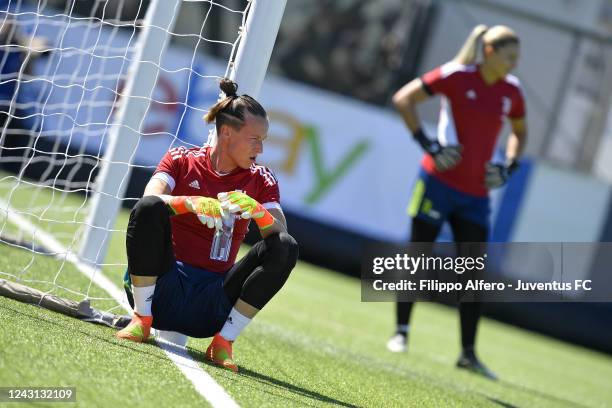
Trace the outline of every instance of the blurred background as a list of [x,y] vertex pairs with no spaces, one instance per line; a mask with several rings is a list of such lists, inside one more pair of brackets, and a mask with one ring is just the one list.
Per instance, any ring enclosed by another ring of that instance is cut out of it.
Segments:
[[[372,243],[402,243],[408,240],[410,221],[405,211],[418,170],[421,152],[390,104],[391,95],[404,83],[453,58],[475,24],[506,24],[521,36],[521,57],[516,74],[520,78],[527,103],[529,141],[521,170],[506,188],[493,194],[492,240],[503,242],[612,242],[612,0],[289,0],[260,97],[271,118],[270,134],[260,161],[274,170],[281,184],[281,197],[291,232],[301,244],[301,258],[356,277],[360,274],[361,253]],[[222,76],[242,15],[227,10],[244,8],[244,0],[226,0],[222,7],[200,2],[183,2],[154,93],[156,101],[146,115],[142,140],[136,153],[125,206],[133,206],[165,150],[176,145],[196,146],[206,142],[208,131],[200,117],[219,95],[216,82],[201,80],[208,76]],[[486,314],[519,325],[612,353],[612,305],[600,303],[524,304],[488,304]],[[99,2],[48,0],[44,7],[129,22],[143,18],[148,2],[109,1],[97,9]],[[103,128],[80,136],[71,130],[63,142],[67,150],[103,150]],[[67,91],[45,89],[24,87],[21,98],[44,100],[51,110],[54,101],[83,100],[83,94],[69,95]],[[137,28],[118,25],[105,28],[106,38],[122,51]],[[594,277],[611,266],[603,264],[603,255],[596,247],[582,262],[585,277]],[[88,123],[107,114],[117,95],[91,94],[86,97],[109,101],[108,106],[86,112]],[[434,99],[419,110],[428,128],[436,127],[439,100]],[[57,138],[57,130],[74,124],[59,122],[48,109],[40,127]],[[60,43],[81,40],[77,33],[62,38],[51,28],[37,32],[57,48]],[[53,53],[32,63],[34,75],[48,72],[48,62],[61,57]],[[88,180],[95,165],[81,162],[71,178]],[[74,66],[66,65],[58,70],[74,71]],[[32,7],[37,3],[24,1],[18,3]],[[175,69],[190,66],[190,73]],[[447,230],[441,239],[452,239]],[[76,106],[75,118],[82,114]]]

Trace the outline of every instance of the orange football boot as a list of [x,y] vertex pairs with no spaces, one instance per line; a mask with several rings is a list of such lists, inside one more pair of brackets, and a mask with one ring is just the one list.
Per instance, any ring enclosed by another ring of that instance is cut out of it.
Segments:
[[238,368],[232,359],[232,341],[227,340],[218,333],[216,333],[206,351],[206,359],[216,365],[233,371],[234,372],[238,372]]
[[128,340],[141,343],[146,341],[149,337],[153,319],[152,316],[142,316],[134,312],[131,322],[123,329],[116,333],[116,337],[122,339]]

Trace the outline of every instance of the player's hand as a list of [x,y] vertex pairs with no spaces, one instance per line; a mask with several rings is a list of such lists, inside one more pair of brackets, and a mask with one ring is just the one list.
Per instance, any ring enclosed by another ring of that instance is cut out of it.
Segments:
[[[442,172],[453,168],[457,166],[461,159],[462,146],[458,145],[456,146],[440,146],[438,152],[432,155],[435,165],[436,169]],[[438,141],[434,143],[439,144]]]
[[194,196],[185,198],[185,208],[196,215],[201,223],[210,228],[222,229],[222,221],[224,214],[221,204],[217,199],[206,197]]
[[238,191],[234,191],[232,192],[223,192],[218,194],[218,199],[220,202],[223,209],[232,213],[240,213],[241,218],[246,219],[252,218],[261,230],[265,230],[272,226],[275,222],[274,217],[257,201],[246,194]]
[[418,129],[413,135],[415,139],[426,152],[431,155],[434,161],[436,169],[439,171],[445,171],[454,168],[461,160],[462,145],[448,146],[442,146],[438,141],[432,140],[426,135],[422,129]]
[[243,219],[251,219],[249,218],[257,219],[263,217],[265,210],[261,205],[261,204],[246,194],[238,191],[234,191],[232,192],[223,192],[218,194],[217,196],[222,208],[232,213],[239,213]]
[[486,168],[485,177],[485,186],[490,189],[498,188],[506,184],[511,175],[518,169],[519,165],[517,161],[512,160],[507,164],[501,164],[487,163],[485,167]]

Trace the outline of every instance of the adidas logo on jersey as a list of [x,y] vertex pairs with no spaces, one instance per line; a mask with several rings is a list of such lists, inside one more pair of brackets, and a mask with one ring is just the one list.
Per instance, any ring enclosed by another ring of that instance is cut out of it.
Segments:
[[199,191],[200,187],[199,182],[196,180],[195,180],[190,183],[189,182],[189,186],[195,189],[198,189]]
[[472,89],[471,89],[466,92],[466,97],[469,99],[473,100],[477,99],[477,97],[476,92]]

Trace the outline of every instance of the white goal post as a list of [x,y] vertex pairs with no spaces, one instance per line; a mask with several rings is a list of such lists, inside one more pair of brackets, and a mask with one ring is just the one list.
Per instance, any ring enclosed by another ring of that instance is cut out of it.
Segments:
[[[207,126],[201,118],[219,96],[218,79],[229,76],[239,84],[239,92],[257,96],[265,75],[287,0],[150,0],[143,20],[144,0],[80,1],[12,0],[5,6],[0,5],[0,192],[0,278],[34,287],[47,293],[77,301],[88,299],[109,305],[106,311],[117,307],[117,292],[112,284],[99,284],[102,271],[113,271],[112,280],[119,283],[118,275],[125,270],[124,249],[120,260],[114,243],[114,257],[107,257],[111,237],[125,236],[126,224],[116,224],[122,203],[140,198],[125,196],[130,174],[150,174],[166,150],[177,145],[196,146],[206,142]],[[185,27],[175,27],[181,6],[200,11],[198,32],[185,32]],[[215,43],[219,57],[201,53]],[[78,279],[74,273],[77,269],[90,271]],[[215,18],[220,19],[214,25],[206,23]]]
[[[166,150],[177,145],[196,146],[206,142],[207,131],[202,116],[219,96],[218,80],[228,76],[239,83],[239,91],[256,97],[262,84],[287,0],[48,0],[12,0],[0,3],[0,295],[26,301],[79,318],[120,328],[130,317],[115,315],[129,309],[119,283],[125,271],[125,216],[119,212],[123,202],[135,203],[138,198],[125,196],[131,174],[150,174]],[[158,331],[157,340],[168,356],[213,408],[238,406],[184,349],[168,346],[168,341],[184,346],[185,335]],[[186,32],[186,28],[176,26],[180,7],[190,7],[190,23],[201,21],[199,32]],[[211,44],[216,45],[216,58],[201,52]],[[146,17],[140,19],[146,3]]]
[[[123,97],[126,101],[121,107],[117,120],[123,126],[115,127],[110,134],[110,144],[105,154],[101,171],[96,181],[97,191],[94,195],[90,212],[86,222],[86,230],[79,255],[82,260],[98,265],[104,262],[109,236],[109,230],[114,224],[121,203],[117,198],[123,197],[129,177],[131,160],[140,136],[139,131],[150,102],[151,93],[157,78],[159,62],[167,41],[161,30],[151,30],[151,27],[166,27],[166,33],[172,30],[177,7],[181,0],[157,0],[150,3],[141,40],[141,49],[131,68],[126,91]],[[266,72],[284,10],[286,0],[251,0],[245,24],[241,27],[240,40],[235,60],[230,60],[228,65],[229,77],[239,84],[240,93],[245,93],[257,97]],[[156,60],[157,65],[143,62]]]

